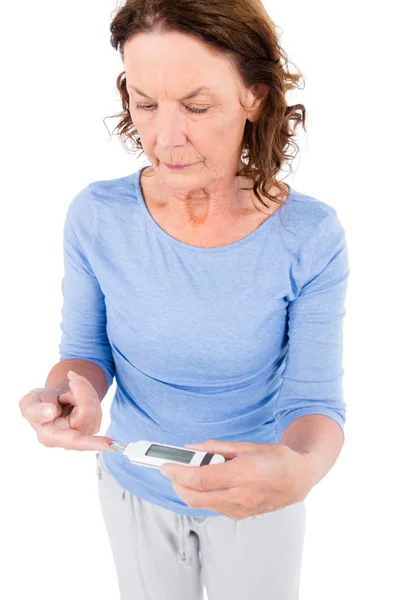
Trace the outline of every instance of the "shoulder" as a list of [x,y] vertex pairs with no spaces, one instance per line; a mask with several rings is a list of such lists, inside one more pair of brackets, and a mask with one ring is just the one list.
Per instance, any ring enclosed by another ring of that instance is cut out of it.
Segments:
[[138,171],[132,174],[117,178],[93,181],[89,183],[74,196],[69,205],[70,212],[87,213],[93,210],[94,206],[99,203],[104,204],[110,203],[114,205],[119,201],[123,202],[135,196],[136,188],[136,184],[138,177]]
[[135,171],[134,173],[124,176],[116,178],[93,181],[88,186],[90,193],[92,205],[95,207],[99,205],[109,206],[110,208],[127,204],[132,202],[137,196],[137,189],[139,172]]
[[96,229],[108,223],[113,220],[126,221],[128,213],[132,206],[132,202],[137,198],[137,172],[129,175],[113,179],[92,181],[76,193],[68,205],[64,228],[65,234],[82,239],[83,237],[92,240]]
[[344,234],[344,229],[336,209],[329,203],[321,199],[299,191],[291,187],[289,199],[283,207],[282,216],[282,225],[293,234],[295,235],[298,242],[302,244],[314,240],[333,234]]
[[336,209],[329,203],[321,199],[308,194],[302,193],[292,188],[289,200],[284,208],[284,216],[279,230],[280,234],[280,240],[289,257],[289,263],[291,286],[290,300],[296,299],[303,287],[321,273],[330,265],[329,269],[325,274],[327,281],[326,285],[329,287],[335,279],[345,279],[349,272],[349,263],[345,231]]

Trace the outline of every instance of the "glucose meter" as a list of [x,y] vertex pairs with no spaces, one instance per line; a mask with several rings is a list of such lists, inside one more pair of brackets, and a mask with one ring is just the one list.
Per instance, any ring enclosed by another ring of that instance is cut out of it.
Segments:
[[170,463],[176,463],[188,466],[201,466],[225,463],[225,458],[219,454],[214,454],[198,450],[191,450],[176,446],[163,444],[158,444],[143,440],[129,443],[125,445],[114,441],[110,445],[114,448],[120,451],[134,464],[159,469],[165,464]]

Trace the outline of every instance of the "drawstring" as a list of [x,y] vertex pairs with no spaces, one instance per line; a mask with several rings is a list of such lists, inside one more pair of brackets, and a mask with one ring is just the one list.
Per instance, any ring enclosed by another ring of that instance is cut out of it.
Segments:
[[184,562],[185,560],[184,543],[184,530],[183,517],[180,515],[178,515],[178,532],[179,554],[179,560],[180,562]]
[[179,561],[188,565],[192,563],[191,557],[186,555],[186,539],[189,534],[189,527],[188,522],[192,519],[196,522],[200,523],[204,523],[210,517],[190,517],[182,515],[178,515],[178,539],[179,549],[178,553],[179,557]]
[[178,515],[178,532],[179,554],[179,562],[191,564],[191,557],[187,557],[185,553],[185,536],[188,529],[185,517],[182,515]]

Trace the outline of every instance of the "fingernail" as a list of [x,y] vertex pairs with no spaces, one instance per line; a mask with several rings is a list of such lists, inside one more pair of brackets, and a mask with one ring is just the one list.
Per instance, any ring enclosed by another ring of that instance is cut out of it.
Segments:
[[42,409],[42,413],[43,415],[46,419],[51,418],[53,417],[53,413],[50,407],[45,407]]
[[67,372],[67,377],[71,380],[75,380],[77,378],[77,374],[73,371],[71,371],[71,370]]

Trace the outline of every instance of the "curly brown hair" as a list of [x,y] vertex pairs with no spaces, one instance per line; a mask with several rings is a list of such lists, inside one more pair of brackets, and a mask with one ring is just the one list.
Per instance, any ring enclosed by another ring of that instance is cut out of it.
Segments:
[[[254,196],[267,207],[257,190],[271,201],[282,204],[287,195],[287,188],[274,177],[282,169],[282,165],[295,157],[299,147],[291,139],[299,122],[305,127],[306,110],[303,104],[287,105],[285,93],[296,87],[303,74],[289,73],[287,53],[280,47],[276,26],[266,12],[261,0],[126,0],[123,6],[118,9],[110,25],[112,47],[120,52],[124,61],[124,44],[135,34],[141,32],[178,32],[195,37],[232,60],[246,87],[250,88],[254,85],[267,86],[268,92],[261,105],[258,119],[254,122],[246,121],[242,145],[242,160],[245,164],[239,168],[236,174],[252,179]],[[129,109],[129,98],[126,85],[125,70],[117,77],[117,88],[121,98],[123,111],[112,117],[121,117],[116,129],[125,149],[129,152],[141,151],[139,156],[144,153],[138,132],[132,121]],[[282,192],[275,196],[269,195],[269,189],[274,185]],[[295,153],[292,157],[287,151],[289,146],[295,147]],[[133,141],[133,150],[129,149],[126,144],[127,139]],[[295,121],[292,132],[291,120]]]

